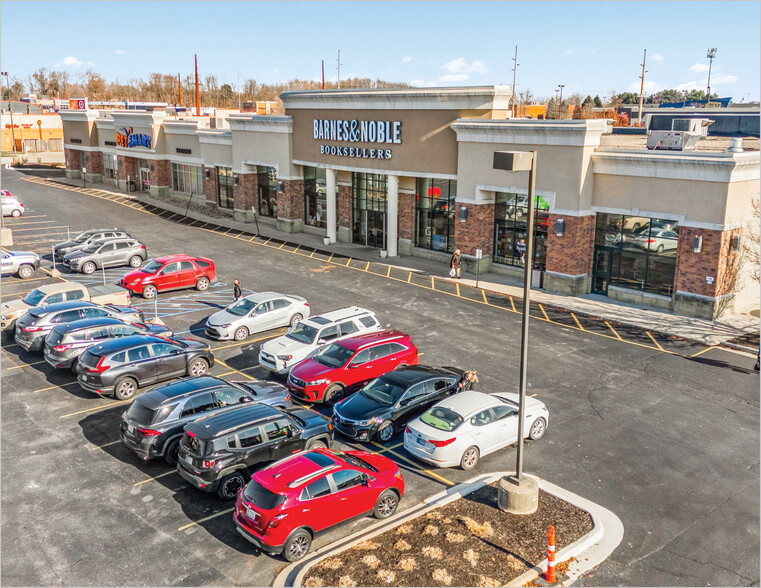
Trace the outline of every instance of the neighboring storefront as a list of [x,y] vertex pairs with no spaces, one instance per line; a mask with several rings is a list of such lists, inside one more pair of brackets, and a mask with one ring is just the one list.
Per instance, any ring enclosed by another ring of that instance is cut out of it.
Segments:
[[[749,226],[751,203],[759,195],[759,152],[654,151],[606,147],[611,128],[606,120],[543,121],[505,118],[510,95],[509,87],[492,87],[288,92],[282,95],[286,116],[229,115],[224,125],[211,125],[208,117],[171,119],[161,112],[62,112],[68,175],[78,177],[86,160],[88,180],[109,182],[149,192],[152,197],[192,199],[241,221],[271,223],[284,231],[323,234],[329,243],[340,241],[380,249],[386,256],[417,255],[447,262],[455,248],[461,248],[466,270],[492,271],[520,276],[530,255],[544,289],[575,295],[592,292],[622,300],[694,315],[716,317],[729,309],[742,310],[758,305],[758,287],[748,283],[739,245]],[[528,210],[527,172],[511,173],[493,169],[494,151],[537,151],[537,181],[534,218],[534,251],[526,252]]]

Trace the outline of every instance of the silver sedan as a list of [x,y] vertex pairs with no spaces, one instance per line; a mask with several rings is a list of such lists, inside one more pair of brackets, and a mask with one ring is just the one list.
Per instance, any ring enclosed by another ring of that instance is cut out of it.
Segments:
[[251,334],[285,326],[294,325],[311,314],[308,302],[304,298],[293,295],[285,295],[273,292],[265,292],[246,296],[224,309],[208,317],[205,327],[206,334],[210,337],[221,340],[244,340]]

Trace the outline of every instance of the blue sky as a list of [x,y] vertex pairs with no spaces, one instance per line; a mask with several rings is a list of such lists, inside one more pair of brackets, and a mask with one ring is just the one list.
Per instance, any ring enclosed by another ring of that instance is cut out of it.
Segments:
[[69,71],[74,77],[90,67],[109,81],[148,77],[151,72],[192,75],[194,54],[198,54],[200,77],[213,72],[221,83],[235,84],[250,77],[261,83],[320,78],[321,59],[325,61],[326,79],[335,81],[337,50],[341,50],[341,78],[359,76],[431,86],[512,84],[514,47],[518,45],[517,92],[528,89],[537,97],[553,96],[558,84],[564,84],[564,97],[576,92],[604,97],[615,91],[639,91],[643,49],[647,49],[646,94],[668,88],[705,90],[708,70],[707,47],[718,47],[711,74],[711,90],[739,101],[758,100],[761,46],[759,40],[760,2],[434,2],[202,2],[98,2],[29,2],[4,0],[0,4],[0,42],[2,70],[22,79],[41,67]]

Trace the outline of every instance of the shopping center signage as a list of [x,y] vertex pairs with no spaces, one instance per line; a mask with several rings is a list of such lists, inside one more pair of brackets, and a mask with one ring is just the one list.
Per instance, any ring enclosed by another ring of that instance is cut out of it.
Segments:
[[[313,123],[314,139],[319,140],[338,142],[381,144],[401,144],[401,121],[370,121],[348,120],[314,119]],[[379,147],[374,148],[335,146],[322,144],[320,148],[320,154],[377,159],[391,159],[393,150]]]
[[116,134],[116,140],[117,146],[130,148],[135,147],[144,147],[149,149],[151,148],[152,140],[151,136],[146,134],[133,133],[132,127],[128,128],[122,127]]

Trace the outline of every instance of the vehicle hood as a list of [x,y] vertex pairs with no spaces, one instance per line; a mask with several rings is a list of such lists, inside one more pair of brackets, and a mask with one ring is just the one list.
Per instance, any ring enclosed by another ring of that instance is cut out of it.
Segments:
[[206,343],[202,341],[190,338],[178,337],[172,337],[176,341],[180,341],[183,343],[187,344],[189,348],[196,349],[203,349],[207,347]]
[[5,315],[16,312],[23,311],[25,314],[31,307],[22,300],[16,300],[10,301],[6,303],[2,303],[2,314]]
[[286,411],[307,423],[307,427],[311,427],[321,425],[326,426],[331,420],[320,413],[310,409],[297,408],[288,409]]
[[35,258],[39,258],[39,255],[37,253],[30,251],[15,251],[11,252],[12,257],[16,258],[29,257]]
[[266,342],[261,349],[273,355],[291,354],[296,355],[305,351],[311,348],[311,345],[306,345],[297,341],[290,339],[285,336],[281,336],[273,340]]
[[323,364],[310,358],[299,363],[293,367],[290,373],[295,377],[307,382],[317,379],[323,376],[331,373],[340,368],[334,368]]
[[[524,400],[525,404],[524,408],[526,413],[534,410],[545,408],[544,403],[537,399],[529,396],[526,396]],[[509,401],[517,409],[519,402],[519,395],[515,393],[504,393],[500,392],[493,395]]]
[[357,421],[367,420],[384,412],[390,408],[390,407],[370,398],[358,392],[350,396],[341,402],[335,407],[335,411],[338,416]]
[[225,309],[213,314],[207,318],[207,324],[211,326],[215,326],[234,323],[243,319],[246,318],[246,315],[240,316],[235,315],[229,312]]
[[135,280],[143,281],[156,275],[157,274],[148,274],[139,270],[135,270],[127,273],[123,276],[123,283],[129,283]]
[[72,240],[68,240],[68,241],[61,242],[54,245],[54,249],[57,250],[62,248],[66,248],[71,247],[78,244],[76,242]]
[[257,381],[233,381],[232,383],[240,386],[247,391],[251,390],[256,396],[256,401],[265,402],[271,398],[283,398],[287,393],[287,389],[284,385],[277,382],[256,380]]
[[64,260],[72,260],[79,257],[93,255],[93,253],[86,253],[80,248],[76,247],[71,250],[64,255]]

